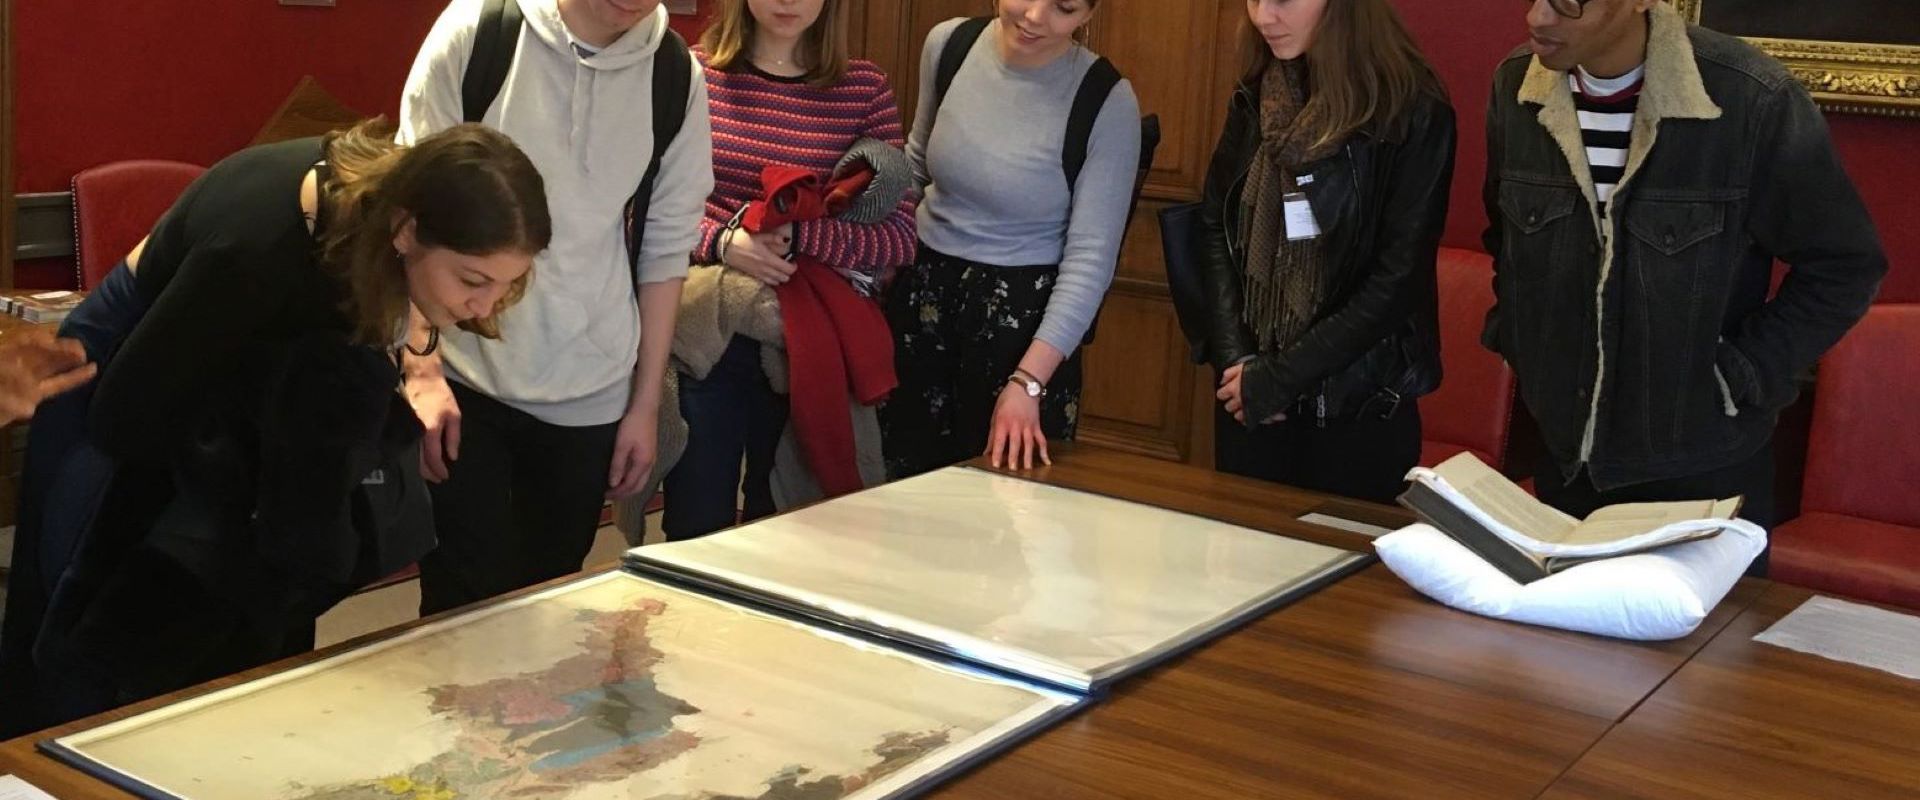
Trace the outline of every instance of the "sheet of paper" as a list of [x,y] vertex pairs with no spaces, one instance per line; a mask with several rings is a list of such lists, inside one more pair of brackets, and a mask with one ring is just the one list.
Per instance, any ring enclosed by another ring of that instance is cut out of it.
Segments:
[[1511,481],[1470,454],[1461,453],[1432,469],[1453,488],[1485,512],[1510,528],[1529,537],[1546,542],[1559,542],[1578,524],[1577,520],[1537,500]]
[[1283,199],[1283,213],[1288,239],[1292,241],[1301,241],[1315,238],[1321,235],[1321,231],[1305,193],[1287,194]]
[[1830,659],[1859,665],[1920,681],[1920,617],[1825,597],[1814,597],[1756,636],[1753,640]]
[[0,775],[0,800],[57,800],[53,796],[37,788],[16,776],[10,775]]
[[1298,517],[1299,521],[1307,523],[1356,533],[1376,538],[1390,532],[1389,528],[1316,512],[1312,512]]

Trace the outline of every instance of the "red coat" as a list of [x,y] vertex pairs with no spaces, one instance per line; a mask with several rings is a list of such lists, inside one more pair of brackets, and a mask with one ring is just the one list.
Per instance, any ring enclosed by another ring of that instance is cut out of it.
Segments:
[[[850,395],[863,405],[879,404],[897,385],[891,332],[877,302],[859,295],[833,267],[801,254],[793,279],[777,287],[789,364],[790,420],[808,467],[828,498],[864,489],[857,467],[854,439],[846,398]],[[833,216],[863,190],[873,175],[867,168],[826,183],[809,170],[783,166],[766,166],[762,172],[763,198],[749,204],[742,218],[742,227],[755,234],[790,223]]]

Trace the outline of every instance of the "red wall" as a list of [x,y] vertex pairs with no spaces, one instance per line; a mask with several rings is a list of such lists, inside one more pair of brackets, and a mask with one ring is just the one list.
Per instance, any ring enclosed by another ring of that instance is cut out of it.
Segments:
[[309,73],[344,104],[367,113],[397,112],[398,92],[416,48],[443,5],[432,0],[343,0],[337,8],[281,6],[270,0],[147,0],[138,3],[30,2],[15,4],[15,58],[21,79],[16,89],[16,140],[17,190],[28,192],[65,190],[72,173],[97,163],[135,157],[165,158],[207,165],[247,144],[303,76]]
[[[135,3],[41,0],[13,4],[16,94],[15,192],[65,191],[74,172],[96,164],[130,158],[163,158],[208,165],[248,144],[304,75],[311,75],[342,103],[367,114],[397,114],[399,92],[419,43],[444,6],[443,0],[340,0],[337,7],[281,6],[271,0],[144,0]],[[61,286],[71,282],[71,259],[44,259],[19,263],[17,282],[24,286]],[[673,26],[689,37],[697,33],[708,0],[702,0],[702,14],[673,17]]]
[[[399,89],[417,46],[443,4],[437,0],[343,0],[334,8],[280,6],[268,0],[149,0],[133,3],[35,1],[15,4],[17,192],[64,191],[72,173],[93,164],[125,158],[158,157],[208,164],[246,144],[302,76],[310,73],[344,103],[368,113],[394,113]],[[1525,36],[1522,8],[1511,0],[1394,0],[1450,87],[1460,116],[1461,150],[1447,243],[1475,248],[1485,219],[1477,192],[1484,169],[1483,115],[1493,66]],[[1843,157],[1877,221],[1895,267],[1882,292],[1882,300],[1920,302],[1920,207],[1920,155],[1920,122],[1833,114],[1833,132]],[[702,0],[702,14],[674,17],[674,28],[692,38],[711,0]],[[33,281],[38,264],[22,264],[21,283]],[[71,272],[70,265],[54,265],[49,281]]]
[[[391,114],[397,112],[399,92],[418,45],[444,5],[440,0],[341,0],[336,7],[279,6],[272,0],[145,0],[136,3],[39,1],[15,4],[16,114],[17,192],[64,191],[73,172],[101,162],[134,157],[163,158],[209,164],[247,144],[304,74],[315,76],[326,90],[357,111]],[[690,34],[698,18],[675,16],[674,27]]]
[[[1459,116],[1460,147],[1446,245],[1477,249],[1486,220],[1479,193],[1485,170],[1484,116],[1494,66],[1526,37],[1523,4],[1507,0],[1393,0],[1396,6],[1448,85]],[[1920,120],[1899,120],[1851,114],[1828,115],[1837,148],[1876,221],[1893,266],[1879,297],[1882,302],[1920,302],[1920,213],[1920,137]]]

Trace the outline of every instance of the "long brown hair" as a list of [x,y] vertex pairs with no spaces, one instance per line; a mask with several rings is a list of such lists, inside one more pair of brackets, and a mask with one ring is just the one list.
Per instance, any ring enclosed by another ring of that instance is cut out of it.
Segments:
[[[1308,126],[1310,148],[1320,148],[1362,130],[1380,132],[1400,123],[1422,94],[1445,99],[1445,88],[1387,0],[1328,0],[1306,56],[1308,63],[1308,99],[1295,124]],[[1243,73],[1241,83],[1257,88],[1263,72],[1276,59],[1249,17],[1242,24]]]
[[[824,0],[820,15],[801,37],[796,54],[799,64],[806,68],[805,79],[814,87],[827,87],[839,82],[846,74],[850,58],[846,19],[846,0]],[[702,34],[700,45],[707,55],[707,68],[725,71],[748,59],[756,24],[746,0],[720,0],[711,22]]]
[[[346,308],[358,343],[390,346],[408,314],[409,295],[405,269],[392,245],[399,225],[409,218],[416,222],[414,237],[422,246],[447,248],[469,255],[483,256],[508,251],[535,255],[549,246],[552,228],[542,177],[527,157],[507,136],[477,124],[462,124],[423,139],[411,148],[396,144],[385,118],[376,118],[326,136],[323,147],[334,177],[324,196],[326,225],[322,238],[323,261],[348,288]],[[461,328],[488,338],[499,338],[498,315],[523,297],[531,271],[514,282],[489,316],[459,323]]]

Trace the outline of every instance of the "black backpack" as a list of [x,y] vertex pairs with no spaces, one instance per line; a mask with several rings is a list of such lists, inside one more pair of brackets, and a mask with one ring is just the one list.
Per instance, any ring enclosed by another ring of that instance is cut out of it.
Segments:
[[[1082,78],[1069,113],[1061,160],[1063,172],[1071,194],[1087,158],[1090,138],[1099,113],[1113,90],[1123,77],[1106,57],[1100,57]],[[942,49],[936,71],[933,96],[926,101],[931,103],[930,119],[936,120],[939,105],[980,36],[992,21],[993,17],[974,17],[964,21],[954,31]],[[1161,137],[1158,115],[1148,114],[1141,119],[1140,156],[1130,204],[1122,233],[1123,240],[1130,225]],[[1098,316],[1083,340],[1083,346],[1093,342]]]
[[[652,121],[654,141],[650,162],[624,212],[630,271],[637,298],[639,261],[648,209],[665,152],[684,124],[691,87],[692,73],[687,46],[677,33],[668,30],[654,56]],[[519,0],[484,0],[472,52],[464,73],[462,85],[463,118],[468,122],[479,122],[502,89],[516,52],[523,21]]]

